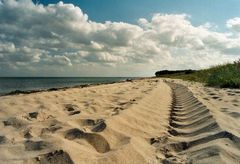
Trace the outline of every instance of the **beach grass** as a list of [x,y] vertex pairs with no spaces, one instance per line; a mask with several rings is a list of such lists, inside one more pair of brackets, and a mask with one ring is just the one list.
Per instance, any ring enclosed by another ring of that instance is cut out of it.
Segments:
[[186,80],[191,81],[201,82],[204,83],[209,86],[212,86],[224,88],[240,88],[240,59],[232,63],[228,63],[211,67],[207,69],[199,70],[193,72],[188,74],[183,73],[179,73],[168,75],[164,75],[160,77],[163,77],[174,78]]

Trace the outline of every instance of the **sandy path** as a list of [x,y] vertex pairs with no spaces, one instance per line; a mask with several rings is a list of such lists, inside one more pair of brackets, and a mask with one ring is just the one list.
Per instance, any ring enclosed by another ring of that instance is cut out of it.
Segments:
[[0,163],[34,163],[58,163],[63,164],[80,163],[137,163],[233,163],[240,163],[239,117],[240,113],[239,108],[240,91],[209,88],[176,80],[146,79],[129,82],[95,86],[84,88],[75,88],[58,91],[35,93],[27,95],[17,95],[0,97]]
[[172,97],[173,95],[172,108],[169,123],[169,133],[171,134],[168,138],[168,142],[154,145],[160,150],[164,150],[166,159],[162,161],[173,163],[240,163],[240,138],[232,133],[222,128],[218,123],[215,118],[216,116],[212,114],[210,110],[194,96],[192,92],[188,88],[183,85],[170,82],[169,85],[172,89]]

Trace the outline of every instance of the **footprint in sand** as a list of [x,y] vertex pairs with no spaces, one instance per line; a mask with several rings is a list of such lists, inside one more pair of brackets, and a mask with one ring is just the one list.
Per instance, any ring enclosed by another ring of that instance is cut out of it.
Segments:
[[232,117],[236,118],[240,118],[240,113],[236,112],[231,112],[228,114]]
[[42,129],[41,134],[42,135],[46,133],[54,133],[58,130],[63,128],[59,125],[55,124],[51,125],[49,127],[45,128]]
[[232,100],[233,103],[238,103],[240,101],[237,99]]
[[7,139],[5,136],[0,136],[0,144],[2,144],[6,143]]
[[54,118],[54,116],[47,114],[49,113],[43,112],[41,109],[40,112],[31,112],[26,115],[22,116],[25,118],[29,121],[34,121],[35,120],[40,121],[44,121],[51,118]]
[[223,112],[227,112],[228,110],[228,108],[224,107],[222,107],[221,110]]
[[65,138],[70,140],[79,139],[85,139],[88,143],[94,147],[97,152],[101,153],[105,153],[109,151],[110,151],[110,146],[106,139],[100,135],[99,134],[91,133],[86,133],[81,130],[77,128],[73,128],[75,129],[71,129],[65,132]]
[[36,161],[41,164],[72,164],[74,163],[67,152],[65,152],[62,150],[55,150],[57,151],[47,153],[47,154],[42,155],[38,157],[36,157]]
[[33,118],[37,119],[38,115],[38,112],[31,112],[30,114],[29,112],[29,117],[32,118]]
[[91,129],[92,132],[102,132],[107,126],[105,122],[105,120],[101,119],[94,120],[90,119],[85,119],[87,120],[83,120],[82,124],[85,126],[89,126],[93,127]]
[[107,126],[104,120],[101,120],[97,122],[96,123],[91,130],[93,132],[102,132]]
[[29,129],[25,129],[27,130],[23,131],[23,134],[24,138],[29,139],[33,137],[31,133],[31,130]]
[[229,96],[235,96],[235,94],[233,93],[228,93]]
[[70,104],[66,104],[65,107],[65,109],[63,110],[67,111],[68,115],[70,116],[78,114],[82,113],[81,112],[78,107],[77,105]]
[[11,117],[7,119],[8,120],[3,121],[4,126],[11,126],[18,129],[24,126],[26,124],[24,122],[14,117]]
[[48,147],[49,145],[49,143],[42,141],[36,141],[28,140],[24,142],[25,150],[28,151],[38,151]]
[[215,96],[211,97],[214,99],[219,99],[221,97]]
[[236,104],[232,104],[237,107],[240,105]]
[[54,133],[58,130],[64,128],[62,126],[62,122],[59,121],[55,119],[51,120],[49,121],[51,122],[48,122],[46,127],[42,128],[41,132],[41,136],[42,135],[46,133]]

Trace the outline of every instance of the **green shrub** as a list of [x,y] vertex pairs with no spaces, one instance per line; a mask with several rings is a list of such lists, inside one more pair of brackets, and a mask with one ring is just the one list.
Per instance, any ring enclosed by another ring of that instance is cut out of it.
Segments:
[[188,74],[179,74],[167,75],[163,77],[175,78],[192,81],[202,82],[205,83],[210,86],[224,87],[233,88],[240,88],[240,59],[231,64],[231,63],[215,66],[208,69],[201,70]]
[[224,65],[213,68],[211,74],[208,79],[207,82],[208,85],[213,86],[226,87],[239,88],[240,86],[240,71],[238,70],[238,66],[235,64],[227,64],[225,65]]

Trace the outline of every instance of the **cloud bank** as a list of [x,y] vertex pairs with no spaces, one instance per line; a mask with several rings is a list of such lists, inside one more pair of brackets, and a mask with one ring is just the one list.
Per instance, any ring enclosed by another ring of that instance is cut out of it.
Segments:
[[215,64],[234,60],[240,57],[240,18],[234,18],[226,21],[226,25],[230,30],[227,32],[216,32],[210,22],[200,26],[193,26],[189,18],[191,16],[184,14],[154,14],[150,20],[144,18],[140,18],[136,25],[122,22],[114,22],[108,21],[104,23],[100,23],[89,20],[88,16],[77,6],[61,2],[44,6],[40,4],[35,4],[30,0],[0,0],[0,75],[5,76],[10,75],[51,76],[55,75],[60,76],[124,76],[152,75],[156,70],[165,69],[174,69],[201,68]]

